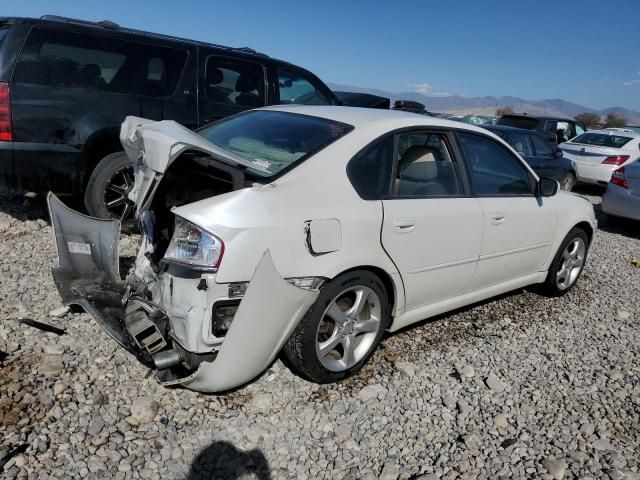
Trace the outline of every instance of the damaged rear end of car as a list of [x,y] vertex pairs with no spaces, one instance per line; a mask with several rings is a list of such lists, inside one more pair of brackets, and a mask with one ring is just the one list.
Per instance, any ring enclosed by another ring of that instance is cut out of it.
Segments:
[[155,370],[159,382],[168,385],[182,385],[202,392],[218,392],[238,387],[260,374],[274,358],[318,295],[316,285],[297,286],[280,276],[268,249],[263,251],[248,282],[218,283],[216,277],[225,249],[224,240],[201,226],[182,207],[203,200],[262,185],[247,177],[246,172],[260,170],[261,164],[248,161],[221,148],[174,122],[154,122],[129,116],[122,126],[120,140],[134,165],[135,183],[128,196],[135,204],[142,235],[140,249],[133,265],[126,274],[120,271],[119,247],[120,221],[93,218],[71,210],[51,193],[48,200],[58,254],[58,265],[51,270],[64,304],[78,304],[91,314],[118,343],[136,356],[141,363]]

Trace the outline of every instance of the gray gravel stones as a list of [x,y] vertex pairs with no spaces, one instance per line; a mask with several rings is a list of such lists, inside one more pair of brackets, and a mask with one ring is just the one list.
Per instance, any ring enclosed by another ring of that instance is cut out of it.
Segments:
[[[296,377],[278,360],[262,376],[241,389],[219,395],[204,395],[182,389],[163,389],[132,356],[120,348],[87,314],[69,310],[57,317],[50,315],[61,303],[48,271],[56,256],[50,227],[35,210],[0,200],[0,350],[9,354],[0,363],[0,459],[20,444],[27,447],[0,469],[0,478],[37,479],[184,479],[194,470],[193,478],[266,478],[265,471],[274,479],[371,479],[472,480],[536,478],[640,480],[640,368],[640,270],[628,263],[640,250],[640,236],[634,228],[603,223],[595,239],[583,277],[573,291],[561,298],[547,298],[522,290],[388,336],[359,375],[336,384],[316,385]],[[19,315],[66,329],[62,337],[15,322]],[[136,254],[137,236],[122,236],[121,250],[125,256]],[[31,220],[41,228],[32,231],[25,220]],[[500,393],[487,384],[504,386]]]
[[61,318],[65,316],[70,310],[71,309],[67,306],[62,306],[60,307],[50,311],[48,315],[53,318]]
[[488,388],[497,393],[501,393],[505,391],[505,385],[492,371],[486,378],[485,382]]

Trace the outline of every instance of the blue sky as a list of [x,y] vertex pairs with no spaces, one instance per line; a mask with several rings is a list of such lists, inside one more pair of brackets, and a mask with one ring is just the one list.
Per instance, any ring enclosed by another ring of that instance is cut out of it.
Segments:
[[235,46],[247,46],[308,68],[327,82],[381,89],[394,92],[413,90],[431,94],[458,94],[466,96],[509,95],[531,99],[560,98],[598,108],[617,106],[640,110],[640,0],[526,1],[405,1],[381,2],[280,0],[276,2],[252,1],[230,2],[178,0],[135,1],[111,0],[104,2],[61,0],[22,0],[18,2],[6,2],[0,14],[10,16],[40,16],[46,13],[93,20],[109,19],[125,26]]

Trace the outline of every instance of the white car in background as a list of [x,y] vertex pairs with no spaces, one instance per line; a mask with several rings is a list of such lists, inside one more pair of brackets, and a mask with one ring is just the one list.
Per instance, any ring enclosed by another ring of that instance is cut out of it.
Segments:
[[631,219],[640,221],[640,161],[637,161],[619,168],[613,172],[610,182],[602,198],[602,211],[610,215]]
[[622,166],[632,163],[640,158],[640,134],[627,129],[610,128],[612,129],[591,130],[580,135],[567,142],[562,143],[558,147],[563,151],[563,156],[573,161],[577,165],[577,182],[605,185],[610,181],[613,171]]
[[343,107],[280,106],[255,110],[228,117],[195,133],[171,121],[154,122],[129,116],[121,128],[121,141],[135,165],[135,188],[130,192],[144,236],[135,265],[124,280],[118,271],[119,222],[91,218],[71,210],[50,194],[49,204],[58,252],[58,266],[52,272],[63,302],[83,305],[117,341],[153,369],[163,385],[183,385],[204,392],[224,391],[242,385],[260,374],[281,351],[296,372],[315,382],[334,382],[356,373],[369,358],[385,334],[427,318],[527,285],[539,284],[546,293],[559,296],[573,288],[583,268],[596,226],[592,205],[578,196],[558,191],[558,182],[547,178],[539,179],[523,159],[504,141],[484,129],[446,120],[397,111]]

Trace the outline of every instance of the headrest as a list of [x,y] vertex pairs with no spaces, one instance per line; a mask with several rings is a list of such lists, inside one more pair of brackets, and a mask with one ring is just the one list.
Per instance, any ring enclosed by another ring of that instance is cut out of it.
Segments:
[[236,83],[236,91],[243,93],[248,93],[259,89],[259,77],[244,73],[238,76]]
[[206,85],[216,85],[220,83],[224,80],[224,76],[222,71],[212,63],[207,63],[206,80]]
[[99,65],[95,64],[87,64],[82,67],[82,72],[86,77],[93,78],[97,78],[101,76],[101,69]]

